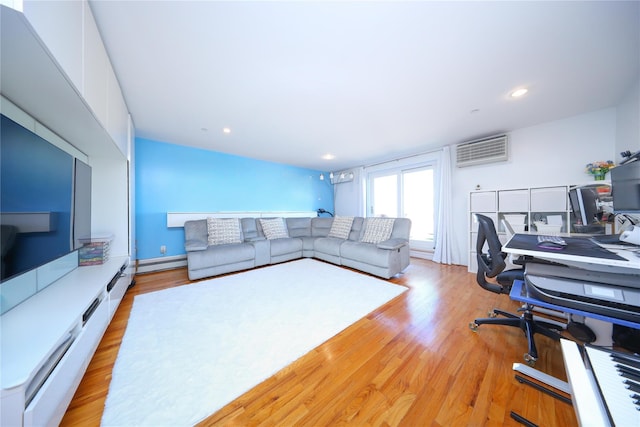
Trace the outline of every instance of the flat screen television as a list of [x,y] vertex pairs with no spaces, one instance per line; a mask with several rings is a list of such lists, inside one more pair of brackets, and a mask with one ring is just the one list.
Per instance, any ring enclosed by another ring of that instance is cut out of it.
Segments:
[[640,159],[617,167],[610,170],[614,213],[619,214],[640,214]]
[[90,236],[91,230],[91,167],[82,161],[2,114],[0,125],[0,211],[2,268],[0,281],[5,281],[66,255],[78,248],[77,237]]

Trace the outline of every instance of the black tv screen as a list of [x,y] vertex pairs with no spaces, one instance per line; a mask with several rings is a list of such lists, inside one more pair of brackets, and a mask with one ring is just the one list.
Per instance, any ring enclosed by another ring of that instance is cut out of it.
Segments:
[[640,214],[640,159],[626,164],[618,166],[610,170],[613,202],[613,208],[615,213],[619,213]]
[[[90,220],[91,204],[90,182],[91,171],[88,165],[7,117],[2,114],[0,125],[0,174],[1,252],[2,260],[1,281],[12,278],[70,253],[77,247],[74,242],[74,233],[90,233]],[[89,187],[83,184],[88,179]]]

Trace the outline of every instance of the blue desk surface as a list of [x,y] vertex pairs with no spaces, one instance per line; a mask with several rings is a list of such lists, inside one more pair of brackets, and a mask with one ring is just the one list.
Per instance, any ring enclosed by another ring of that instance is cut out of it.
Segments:
[[563,312],[579,315],[633,328],[640,329],[640,323],[614,318],[569,307],[549,303],[530,296],[526,293],[524,282],[516,279],[513,284],[510,294],[510,299],[517,301],[531,304],[538,307],[547,308]]

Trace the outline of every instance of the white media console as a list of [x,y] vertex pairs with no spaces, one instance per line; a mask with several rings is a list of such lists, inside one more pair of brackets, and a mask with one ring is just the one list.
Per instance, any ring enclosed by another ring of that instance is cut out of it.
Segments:
[[[134,170],[135,166],[134,150],[135,128],[88,1],[50,2],[23,0],[0,0],[0,25],[2,44],[2,86],[0,96],[2,114],[77,158],[86,159],[91,169],[91,232],[107,230],[115,236],[110,248],[112,256],[104,265],[77,267],[77,252],[68,269],[54,262],[38,269],[36,281],[26,277],[15,282],[0,284],[0,364],[0,426],[57,425],[62,418],[103,334],[131,281],[132,267],[126,267],[135,256]],[[47,225],[49,217],[37,215],[30,222],[37,221],[39,232]]]
[[68,273],[24,302],[0,316],[1,338],[1,381],[0,426],[38,426],[59,424],[111,319],[131,282],[129,257],[112,257],[102,265],[79,267]]

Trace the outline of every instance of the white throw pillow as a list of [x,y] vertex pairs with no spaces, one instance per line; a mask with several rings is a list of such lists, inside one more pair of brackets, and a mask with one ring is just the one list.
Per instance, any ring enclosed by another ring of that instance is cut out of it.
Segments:
[[328,237],[333,237],[341,239],[348,239],[351,229],[354,217],[335,217],[328,235]]
[[238,218],[212,218],[207,218],[208,245],[215,245],[235,243],[242,243],[242,239],[240,221]]
[[265,236],[269,240],[281,238],[287,238],[289,237],[287,228],[286,227],[283,218],[275,218],[271,219],[259,219],[262,228]]
[[389,239],[392,233],[394,222],[394,218],[382,218],[377,217],[373,218],[366,218],[364,226],[365,227],[363,236],[361,241],[367,243],[372,243],[376,244]]

